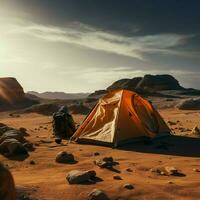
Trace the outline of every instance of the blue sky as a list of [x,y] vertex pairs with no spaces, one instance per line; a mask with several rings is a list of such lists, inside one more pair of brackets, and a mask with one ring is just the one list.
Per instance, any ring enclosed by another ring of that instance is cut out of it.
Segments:
[[151,0],[147,1],[143,0],[66,0],[45,0],[41,1],[37,0],[0,0],[0,76],[12,76],[17,78],[22,84],[25,90],[48,91],[83,92],[89,92],[106,87],[114,81],[123,78],[129,78],[146,74],[164,74],[168,73],[173,75],[186,87],[191,87],[200,88],[200,26],[199,22],[200,18],[200,2],[196,0],[189,1],[183,0],[171,0],[165,1]]

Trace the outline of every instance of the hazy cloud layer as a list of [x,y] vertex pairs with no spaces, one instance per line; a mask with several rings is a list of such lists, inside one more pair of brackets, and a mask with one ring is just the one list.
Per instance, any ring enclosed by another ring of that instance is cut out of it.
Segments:
[[[23,34],[27,35],[51,42],[60,42],[69,43],[96,50],[104,51],[125,56],[129,56],[134,58],[143,59],[143,53],[154,52],[152,53],[175,54],[180,54],[185,52],[179,52],[169,48],[178,46],[186,43],[191,38],[195,36],[191,35],[165,34],[142,36],[129,37],[106,32],[104,31],[98,30],[80,23],[75,23],[68,27],[63,28],[59,27],[51,26],[46,26],[38,24],[28,23],[29,22],[19,25],[16,24],[10,27],[11,28],[8,32],[8,34]],[[190,56],[190,53],[187,54]]]
[[[86,91],[90,91],[103,88],[120,78],[139,76],[149,73],[155,74],[162,73],[169,73],[176,76],[185,86],[192,87],[199,87],[200,81],[198,77],[200,72],[200,27],[199,23],[200,15],[199,9],[200,3],[194,0],[190,1],[183,0],[179,1],[170,0],[165,2],[156,0],[139,0],[111,1],[103,0],[99,1],[95,0],[62,0],[58,1],[44,0],[32,0],[28,1],[24,0],[1,0],[0,5],[0,76],[16,76],[23,84],[26,90],[36,90],[40,91],[49,90],[61,90],[73,92]],[[33,78],[38,80],[33,82]]]

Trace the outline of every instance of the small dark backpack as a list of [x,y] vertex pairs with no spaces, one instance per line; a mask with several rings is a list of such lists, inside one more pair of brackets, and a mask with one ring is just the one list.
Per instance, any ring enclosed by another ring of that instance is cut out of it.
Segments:
[[66,114],[62,112],[56,112],[58,113],[54,113],[53,118],[53,131],[56,136],[65,136],[66,134],[67,129],[66,124],[67,126]]

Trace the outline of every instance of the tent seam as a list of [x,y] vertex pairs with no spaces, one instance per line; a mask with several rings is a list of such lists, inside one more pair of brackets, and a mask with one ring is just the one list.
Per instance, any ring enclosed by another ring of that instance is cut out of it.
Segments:
[[119,108],[117,113],[117,117],[115,125],[115,128],[113,142],[113,146],[117,146],[117,144],[115,144],[115,139],[117,134],[116,133],[119,119],[119,115],[121,107],[123,97],[124,93],[124,90],[122,90],[122,92],[120,100]]

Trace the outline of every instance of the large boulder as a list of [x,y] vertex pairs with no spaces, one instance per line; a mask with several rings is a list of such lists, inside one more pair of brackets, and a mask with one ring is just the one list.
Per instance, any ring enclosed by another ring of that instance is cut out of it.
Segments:
[[7,139],[12,139],[12,138],[17,140],[18,141],[22,143],[26,142],[26,140],[24,138],[24,133],[21,132],[15,129],[11,130],[9,130],[4,133],[0,138],[0,144]]
[[26,149],[23,145],[22,143],[21,143],[17,140],[13,138],[9,138],[11,139],[7,139],[3,141],[0,145],[0,152],[9,156],[12,156],[22,154],[28,154],[27,150]]
[[71,184],[81,184],[89,182],[94,182],[94,178],[96,177],[96,172],[94,171],[84,171],[75,170],[71,171],[68,173],[66,178],[70,185]]
[[16,194],[14,182],[11,172],[9,171],[7,167],[5,167],[1,162],[0,164],[0,199],[3,200],[15,200],[16,198]]

